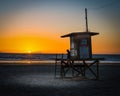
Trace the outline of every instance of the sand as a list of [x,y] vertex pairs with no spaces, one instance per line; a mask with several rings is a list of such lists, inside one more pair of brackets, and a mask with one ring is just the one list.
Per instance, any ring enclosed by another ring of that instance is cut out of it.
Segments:
[[90,78],[84,79],[79,79],[63,78],[65,79],[58,78],[54,78],[54,65],[49,64],[41,65],[33,65],[35,64],[30,65],[26,65],[4,64],[0,64],[0,96],[120,96],[120,64],[104,64],[100,65],[100,78],[99,80],[89,79]]

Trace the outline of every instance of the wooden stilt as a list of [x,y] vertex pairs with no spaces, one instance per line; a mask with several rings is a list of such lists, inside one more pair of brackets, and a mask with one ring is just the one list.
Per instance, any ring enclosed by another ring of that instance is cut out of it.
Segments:
[[99,79],[99,61],[98,59],[96,63],[97,67],[97,75],[96,79]]
[[54,77],[56,78],[56,74],[57,64],[57,55],[56,53],[55,60],[55,73]]

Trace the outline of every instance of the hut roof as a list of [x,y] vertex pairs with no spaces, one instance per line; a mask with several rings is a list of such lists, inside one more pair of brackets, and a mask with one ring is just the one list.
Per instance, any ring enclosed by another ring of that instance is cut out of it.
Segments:
[[92,36],[100,34],[96,32],[71,32],[73,33],[66,34],[62,36],[61,37],[61,38],[74,36],[79,35],[88,35]]

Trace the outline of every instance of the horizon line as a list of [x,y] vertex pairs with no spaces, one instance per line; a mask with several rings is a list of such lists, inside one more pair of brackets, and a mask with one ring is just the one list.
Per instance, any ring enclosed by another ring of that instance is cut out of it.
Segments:
[[[59,53],[55,52],[57,53],[53,52],[54,53],[50,52],[52,53],[47,52],[49,53],[45,52],[35,52],[29,53],[25,52],[21,53],[23,52],[18,53],[20,52],[0,52],[0,54],[67,54],[65,53],[61,53],[63,52]],[[103,55],[120,55],[120,53],[93,53],[92,55],[100,54]]]

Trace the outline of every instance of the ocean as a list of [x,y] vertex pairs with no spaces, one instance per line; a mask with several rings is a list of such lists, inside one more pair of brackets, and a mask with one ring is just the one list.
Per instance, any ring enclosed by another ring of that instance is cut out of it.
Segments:
[[[23,61],[30,63],[30,61],[38,62],[40,61],[44,62],[42,61],[46,61],[49,62],[47,61],[51,62],[54,61],[55,57],[56,59],[56,54],[24,54],[10,53],[0,53],[0,62],[13,62],[11,61],[18,62],[22,62],[20,61],[25,62]],[[120,54],[93,54],[93,56],[91,57],[96,58],[104,58],[106,59],[102,62],[120,62]],[[59,58],[63,57],[62,56],[61,54],[57,54],[57,57]],[[64,57],[62,58],[66,58],[67,57],[65,53],[63,56]]]

